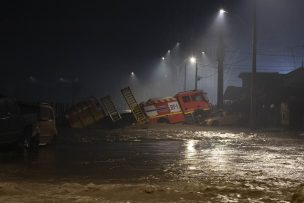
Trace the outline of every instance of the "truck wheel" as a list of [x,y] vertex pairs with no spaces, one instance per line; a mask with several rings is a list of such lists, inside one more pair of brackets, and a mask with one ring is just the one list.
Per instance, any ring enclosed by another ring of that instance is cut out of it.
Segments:
[[219,121],[213,121],[212,124],[212,126],[219,126]]
[[52,139],[50,143],[51,145],[55,145],[57,142],[57,134],[55,134]]
[[37,152],[39,147],[40,140],[39,139],[39,134],[34,135],[36,136],[30,138],[30,146],[29,150],[32,152]]
[[207,117],[207,112],[206,112],[202,110],[198,110],[193,113],[193,117],[195,122],[200,125],[204,125],[205,124],[205,120]]
[[25,128],[23,135],[20,139],[17,146],[17,151],[21,153],[28,152],[36,152],[38,150],[39,142],[39,136],[38,134],[33,137],[32,134],[32,130],[31,128],[27,128],[26,130]]
[[158,118],[158,123],[167,123],[168,125],[169,121],[169,120],[165,118],[160,118],[159,120]]

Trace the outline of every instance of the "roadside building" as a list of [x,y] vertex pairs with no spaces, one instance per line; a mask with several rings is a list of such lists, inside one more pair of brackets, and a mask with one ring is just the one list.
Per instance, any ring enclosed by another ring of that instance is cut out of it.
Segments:
[[[258,72],[256,75],[256,82],[257,86],[256,90],[257,108],[257,124],[260,126],[274,127],[281,126],[286,126],[296,128],[304,128],[304,68],[299,68],[286,74],[282,74],[275,72]],[[251,72],[242,72],[239,76],[242,81],[242,87],[237,87],[229,86],[224,94],[224,98],[227,102],[227,108],[233,109],[233,111],[242,112],[245,117],[244,121],[246,122],[249,120],[250,104],[251,80]]]
[[284,96],[283,100],[287,113],[287,118],[289,126],[293,127],[294,128],[304,128],[304,68],[302,67],[301,67],[285,75],[284,80]]

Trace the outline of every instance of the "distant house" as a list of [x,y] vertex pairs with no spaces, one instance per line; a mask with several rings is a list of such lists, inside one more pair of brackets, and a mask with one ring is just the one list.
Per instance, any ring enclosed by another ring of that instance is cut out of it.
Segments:
[[[304,68],[299,68],[287,74],[282,74],[275,72],[257,72],[256,77],[257,120],[259,126],[277,126],[284,125],[294,127],[304,127]],[[231,104],[230,106],[236,111],[240,111],[249,118],[251,83],[251,72],[242,72],[239,76],[242,80],[242,87],[236,87],[228,86],[224,95],[224,100]]]
[[284,80],[284,96],[283,100],[286,104],[288,109],[289,117],[289,125],[292,127],[300,128],[304,128],[304,69],[303,67],[295,70],[285,75]]
[[224,96],[224,102],[230,104],[228,103],[233,103],[235,101],[240,99],[242,94],[242,87],[230,86],[229,85],[226,89]]

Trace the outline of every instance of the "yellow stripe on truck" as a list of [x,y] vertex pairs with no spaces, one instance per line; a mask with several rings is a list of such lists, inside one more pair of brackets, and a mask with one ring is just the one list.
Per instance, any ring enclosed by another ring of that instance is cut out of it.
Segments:
[[[186,115],[187,114],[191,114],[195,111],[190,111],[183,113]],[[201,109],[204,111],[211,110],[208,108],[204,109]]]
[[152,118],[157,118],[167,116],[179,114],[184,114],[181,112],[174,112],[176,113],[165,114],[151,117],[148,118],[154,119]]

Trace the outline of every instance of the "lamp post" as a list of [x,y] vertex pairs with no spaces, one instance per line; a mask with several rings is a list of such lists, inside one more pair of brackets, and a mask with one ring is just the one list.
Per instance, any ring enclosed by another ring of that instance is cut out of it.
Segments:
[[198,65],[196,61],[195,74],[195,90],[197,90],[197,86],[198,76],[197,74],[198,70]]
[[[223,82],[224,72],[224,63],[225,51],[223,35],[223,30],[224,29],[220,28],[219,39],[219,43],[217,48],[217,52],[218,70],[218,78],[217,97],[217,106],[219,109],[223,108],[223,92],[224,86]],[[228,13],[225,10],[221,9],[220,8],[219,13],[220,17],[223,17],[225,13]]]
[[[197,64],[198,66],[197,61],[197,60],[193,55],[189,60],[191,64],[195,64],[195,91],[197,88],[197,68],[198,70]],[[185,63],[184,80],[184,91],[186,91],[186,86],[187,78],[186,80],[187,76],[187,61],[188,61],[187,59]]]
[[192,56],[190,59],[190,62],[193,64],[195,64],[195,90],[197,90],[197,74],[198,68],[197,59],[196,58]]
[[185,65],[184,69],[185,67],[184,74],[184,91],[186,91],[186,82],[187,70],[186,72],[187,68],[187,63],[186,61]]
[[[257,39],[257,20],[256,18],[257,0],[254,0],[253,22],[252,29],[253,30],[252,37],[252,66],[251,79],[250,100],[250,127],[253,129],[257,128],[256,127],[257,110],[256,85],[256,71]],[[225,53],[223,39],[222,34],[224,33],[220,32],[220,37],[217,55],[218,55],[218,104],[218,108],[222,107],[223,103],[223,65],[224,55]],[[222,16],[226,13],[229,13],[224,10],[220,8],[219,13],[219,15]]]
[[221,33],[219,38],[219,42],[217,51],[218,69],[218,79],[217,96],[217,105],[219,109],[223,108],[223,92],[224,86],[223,82],[224,72],[224,58],[225,54],[224,45],[222,33]]
[[257,25],[256,14],[256,10],[257,4],[256,6],[256,1],[254,1],[253,23],[253,39],[252,44],[253,42],[252,51],[253,55],[252,56],[252,65],[251,84],[251,91],[250,110],[250,124],[252,129],[255,129],[256,127],[256,104],[257,99],[256,98],[256,58],[257,40],[257,29],[256,31]]

